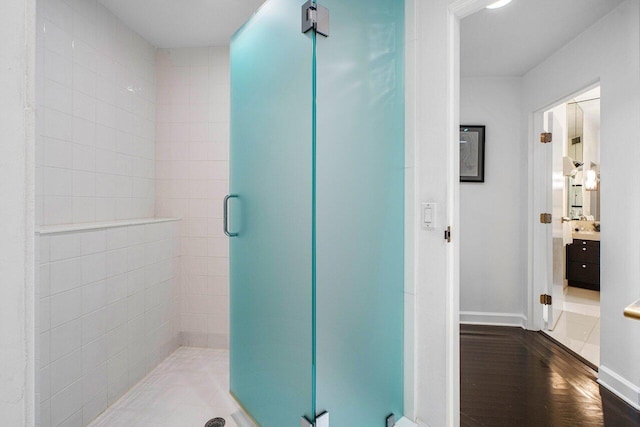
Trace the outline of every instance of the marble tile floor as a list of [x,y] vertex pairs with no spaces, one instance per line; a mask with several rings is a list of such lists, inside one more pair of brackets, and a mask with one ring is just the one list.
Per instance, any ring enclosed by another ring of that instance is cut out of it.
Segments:
[[569,311],[563,311],[555,327],[552,331],[544,331],[556,340],[598,367],[599,366],[600,356],[600,318],[583,314],[576,313]]
[[226,427],[254,427],[252,423],[229,393],[229,351],[225,350],[185,347],[178,349],[113,405],[91,423],[89,427],[149,427],[153,426],[172,427],[203,427],[208,420],[217,417],[226,419]]

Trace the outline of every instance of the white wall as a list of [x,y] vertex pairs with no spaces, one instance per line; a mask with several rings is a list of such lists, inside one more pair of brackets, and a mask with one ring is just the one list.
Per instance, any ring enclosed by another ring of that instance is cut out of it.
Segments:
[[103,229],[46,234],[40,237],[39,285],[36,296],[39,301],[39,388],[40,416],[37,425],[47,427],[87,425],[178,347],[178,284],[179,242],[177,222],[162,222],[142,225],[120,226]]
[[600,381],[640,408],[640,351],[640,323],[622,316],[624,307],[640,297],[640,271],[637,267],[640,256],[640,222],[627,220],[640,210],[640,187],[628,185],[629,171],[635,170],[640,153],[640,146],[628,137],[628,123],[637,123],[640,116],[640,14],[638,1],[628,0],[533,70],[524,76],[524,111],[526,115],[552,104],[600,80],[601,86],[601,218],[603,225],[601,235],[601,364],[599,372]]
[[222,232],[222,200],[228,191],[229,175],[229,92],[230,88],[228,47],[213,47],[209,48],[159,50],[157,54],[158,100],[156,159],[157,196],[156,211],[157,216],[182,217],[181,233],[183,245],[183,277],[181,301],[182,341],[184,345],[224,348],[228,347],[229,325],[229,306],[228,239]]
[[[420,1],[410,2],[408,19],[416,23],[407,35],[407,76],[406,91],[414,95],[407,98],[407,141],[415,150],[406,154],[414,161],[406,165],[414,168],[406,174],[413,177],[415,187],[408,197],[413,197],[413,206],[419,207],[421,202],[436,202],[439,208],[436,218],[438,226],[434,231],[424,231],[414,219],[414,275],[407,293],[407,311],[414,312],[413,332],[414,340],[414,378],[412,401],[408,407],[414,409],[407,416],[435,426],[457,425],[459,421],[459,305],[457,269],[459,228],[455,221],[457,182],[447,179],[458,175],[458,156],[450,143],[459,132],[456,108],[449,100],[458,96],[454,79],[449,78],[450,72],[458,76],[459,72],[454,63],[455,37],[458,25],[448,12],[450,0],[434,0],[428,2]],[[442,237],[447,225],[452,225],[453,241],[449,245]]]
[[153,216],[154,198],[155,69],[154,47],[128,28],[96,0],[66,2],[62,0],[38,0],[37,100],[38,104],[37,170],[37,192],[36,197],[37,223],[44,225],[112,220]]
[[0,270],[2,274],[2,285],[0,289],[0,364],[2,371],[0,378],[0,417],[3,425],[19,426],[32,425],[34,421],[34,269],[33,207],[34,187],[33,175],[34,163],[34,113],[35,1],[9,0],[3,2],[0,17],[0,37],[2,44],[0,51],[0,128],[3,132],[0,147],[0,196],[2,200],[0,242]]
[[522,140],[521,103],[521,78],[516,77],[461,78],[460,95],[460,122],[465,125],[485,125],[485,183],[460,183],[460,313],[462,322],[523,326],[527,323],[524,314],[526,295],[526,227],[522,225],[526,217],[527,193],[522,189],[526,176],[526,169],[522,167],[526,154],[525,144]]

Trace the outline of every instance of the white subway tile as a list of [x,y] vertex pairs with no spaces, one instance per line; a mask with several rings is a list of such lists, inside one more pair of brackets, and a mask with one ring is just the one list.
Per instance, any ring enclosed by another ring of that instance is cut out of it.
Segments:
[[81,233],[81,239],[82,255],[88,255],[106,251],[106,230],[98,230],[96,231],[89,231]]
[[65,196],[45,196],[43,198],[43,225],[56,224],[67,224],[72,222],[73,215],[72,206],[72,198]]
[[[74,170],[79,171],[86,171],[91,172],[95,171],[95,148],[85,145],[78,144],[74,144],[72,150],[72,166]],[[92,179],[93,186],[94,184],[93,190],[89,196],[95,196],[95,176]]]
[[51,422],[52,426],[59,426],[68,418],[81,409],[82,405],[82,392],[81,381],[77,381],[57,394],[52,396],[51,400]]
[[59,424],[59,427],[84,427],[83,422],[82,413],[82,409],[80,409],[80,410],[71,415],[71,416]]
[[114,220],[116,217],[116,201],[114,198],[104,197],[96,197],[96,221],[105,221]]
[[107,304],[111,304],[116,302],[126,297],[127,296],[128,282],[128,275],[127,273],[112,277],[106,280],[106,284]]
[[83,376],[82,381],[83,403],[86,404],[98,396],[106,393],[108,384],[107,379],[107,366],[104,362],[99,365]]
[[70,114],[52,109],[42,108],[44,116],[44,121],[43,136],[58,139],[58,140],[71,141],[73,133],[73,122],[72,117]]
[[82,313],[83,315],[105,307],[107,303],[106,281],[100,281],[89,284],[82,287]]
[[51,331],[47,331],[39,334],[38,339],[39,339],[38,343],[37,348],[39,352],[40,359],[40,363],[39,367],[41,368],[46,366],[50,364],[51,358]]
[[126,356],[127,338],[127,326],[126,322],[115,328],[107,333],[107,355],[108,359],[110,359],[119,353],[124,352]]
[[68,141],[64,141],[46,137],[42,137],[42,141],[41,145],[43,153],[42,166],[46,166],[58,168],[71,168],[73,165],[72,159],[73,151],[73,144]]
[[81,328],[81,343],[85,345],[105,335],[107,331],[107,308],[103,308],[83,316]]
[[83,421],[85,426],[98,417],[101,413],[105,411],[108,405],[107,392],[106,389],[89,402],[85,403],[83,407]]
[[81,274],[80,273],[80,258],[73,258],[68,260],[53,262],[50,265],[50,288],[51,294],[54,294],[72,289],[80,285]]
[[[77,117],[74,117],[72,121],[72,139],[74,143],[79,144],[86,146],[94,147],[96,143],[96,127],[94,122]],[[95,159],[93,159],[94,165],[93,167],[95,168]]]
[[50,241],[51,261],[57,261],[77,257],[81,255],[81,240],[79,234],[75,233],[68,233],[66,234],[58,234],[50,237]]
[[72,63],[70,60],[59,54],[47,49],[44,49],[44,76],[49,79],[56,81],[70,88],[73,84]]
[[110,277],[125,273],[128,269],[128,265],[126,256],[127,254],[126,249],[120,249],[106,252],[107,277]]
[[73,115],[79,118],[91,121],[96,121],[96,103],[95,98],[77,90],[73,92]]
[[82,347],[82,363],[83,375],[84,375],[96,369],[107,362],[107,343],[106,336],[101,336],[101,337],[87,344]]
[[47,401],[43,401],[40,405],[40,427],[51,427],[51,401],[49,400],[45,400]]
[[54,395],[58,393],[82,377],[82,351],[79,349],[67,355],[66,355],[51,363],[51,394]]
[[128,296],[136,294],[145,289],[145,269],[139,269],[128,272],[127,277],[127,287],[128,293],[127,291]]
[[71,196],[73,188],[72,183],[72,171],[68,169],[45,167],[42,168],[44,181],[44,196]]
[[107,250],[111,250],[124,248],[128,246],[128,237],[129,227],[118,227],[114,228],[111,228],[106,231],[107,241]]
[[95,197],[72,197],[73,212],[72,219],[73,223],[84,223],[95,222]]
[[51,327],[51,314],[50,309],[51,311],[50,297],[44,298],[39,298],[39,327],[36,329],[41,332],[48,331]]
[[44,264],[39,267],[38,287],[39,295],[42,298],[49,296],[51,292],[50,283],[50,264]]
[[80,197],[91,197],[95,195],[95,173],[91,172],[79,171],[75,170],[77,171],[73,171],[73,196]]
[[92,255],[88,255],[81,257],[81,280],[83,284],[86,284],[105,279],[108,275],[109,272],[108,267],[108,256],[109,252],[105,253],[100,252]]
[[55,361],[61,357],[74,351],[81,347],[82,338],[81,332],[83,328],[81,319],[76,319],[51,330],[51,361]]
[[40,402],[43,402],[47,400],[51,397],[51,372],[50,365],[45,366],[47,367],[40,368],[38,372],[39,376],[39,384],[40,398]]
[[127,319],[128,307],[128,303],[126,298],[124,298],[112,303],[107,306],[107,329],[112,330],[126,323]]
[[55,328],[69,321],[80,318],[82,314],[82,289],[78,288],[72,290],[54,295],[50,297],[50,317],[51,327]]

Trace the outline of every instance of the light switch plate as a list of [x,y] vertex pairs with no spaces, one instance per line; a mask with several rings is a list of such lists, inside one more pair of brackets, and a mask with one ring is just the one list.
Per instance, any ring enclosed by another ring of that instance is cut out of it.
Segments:
[[421,204],[420,219],[422,228],[430,231],[435,230],[436,226],[437,210],[437,204],[432,202],[423,202]]

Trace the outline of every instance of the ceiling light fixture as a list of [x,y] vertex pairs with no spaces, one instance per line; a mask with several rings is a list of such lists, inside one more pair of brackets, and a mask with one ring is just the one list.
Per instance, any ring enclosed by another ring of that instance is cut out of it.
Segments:
[[485,8],[489,9],[495,9],[500,8],[508,4],[513,0],[499,0],[493,3],[492,3]]

